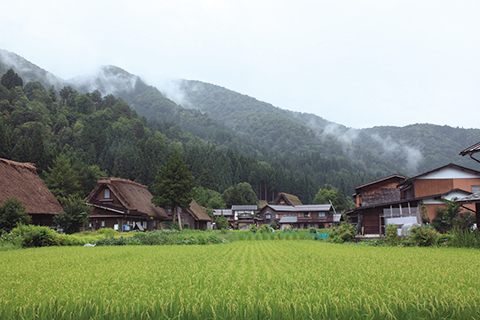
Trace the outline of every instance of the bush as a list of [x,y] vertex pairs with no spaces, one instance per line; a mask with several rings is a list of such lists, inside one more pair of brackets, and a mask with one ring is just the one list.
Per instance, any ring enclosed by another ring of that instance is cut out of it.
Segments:
[[309,229],[309,233],[317,233],[317,231],[314,227],[310,227]]
[[190,228],[190,224],[188,222],[184,222],[186,223],[183,223],[183,228],[189,230]]
[[215,221],[215,225],[216,229],[228,229],[229,225],[228,220],[223,214],[221,216],[216,218]]
[[250,227],[249,231],[253,233],[256,233],[258,231],[258,227],[254,224],[253,223]]
[[259,229],[262,234],[265,233],[270,233],[272,231],[270,226],[268,225],[265,224],[261,225],[260,229]]
[[47,227],[40,226],[26,225],[19,224],[17,227],[12,230],[12,233],[23,238],[22,247],[35,247],[54,246],[58,246],[62,245],[61,240],[58,233],[51,229]]
[[445,247],[458,247],[459,245],[458,240],[455,234],[449,232],[449,233],[444,234],[437,237],[436,241],[436,245],[438,246]]
[[333,228],[333,230],[329,233],[328,240],[329,242],[338,243],[344,243],[344,242],[352,240],[353,238],[356,234],[356,229],[354,225],[350,223],[346,222],[342,222],[342,224],[338,227]]
[[464,230],[457,228],[455,228],[452,233],[455,237],[457,246],[459,247],[476,248],[480,247],[480,235],[478,229],[471,231],[468,229]]
[[390,246],[398,245],[400,238],[398,235],[398,227],[395,225],[391,224],[386,226],[386,241]]
[[9,232],[16,227],[17,223],[27,224],[31,223],[31,218],[25,211],[25,207],[20,200],[15,198],[11,199],[7,198],[4,202],[2,206],[0,206],[0,230],[5,230],[3,231]]
[[277,230],[277,223],[274,221],[273,220],[270,224],[270,227],[275,230],[276,228]]
[[437,244],[437,238],[441,235],[433,229],[428,229],[424,226],[414,226],[409,229],[408,240],[407,238],[406,244],[416,246],[432,246]]

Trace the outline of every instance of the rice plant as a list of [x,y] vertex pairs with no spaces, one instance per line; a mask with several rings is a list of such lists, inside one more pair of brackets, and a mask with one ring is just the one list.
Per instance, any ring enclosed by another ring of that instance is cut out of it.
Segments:
[[480,252],[476,250],[451,248],[431,248],[367,247],[351,245],[337,245],[316,241],[238,241],[224,245],[85,247],[49,247],[0,252],[0,319],[419,319],[480,319],[480,281],[478,277]]

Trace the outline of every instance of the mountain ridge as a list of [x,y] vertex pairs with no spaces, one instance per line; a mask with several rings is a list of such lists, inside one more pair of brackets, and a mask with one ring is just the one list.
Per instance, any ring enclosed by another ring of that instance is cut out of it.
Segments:
[[7,67],[19,68],[16,72],[27,81],[38,81],[47,87],[51,85],[68,85],[81,92],[100,90],[102,95],[111,94],[116,95],[125,101],[142,116],[153,121],[169,121],[177,123],[183,130],[225,149],[230,148],[244,154],[265,160],[291,153],[299,155],[313,153],[326,157],[346,158],[367,171],[387,175],[393,172],[412,175],[452,162],[469,167],[476,165],[457,156],[459,151],[468,145],[476,143],[480,133],[480,129],[467,129],[429,124],[412,124],[404,127],[388,126],[379,126],[361,129],[350,128],[327,120],[317,115],[286,110],[223,87],[194,80],[177,80],[179,92],[184,96],[175,102],[168,91],[146,84],[141,78],[115,66],[103,66],[94,74],[63,80],[29,62],[20,56],[0,49],[0,72],[5,72]]

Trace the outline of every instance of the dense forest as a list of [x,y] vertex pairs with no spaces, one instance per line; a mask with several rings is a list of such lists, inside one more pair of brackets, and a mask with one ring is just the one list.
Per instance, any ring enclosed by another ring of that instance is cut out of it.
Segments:
[[[219,149],[210,143],[183,131],[177,124],[171,121],[149,121],[144,117],[140,117],[122,99],[109,95],[103,97],[99,91],[81,94],[68,86],[61,89],[58,94],[54,86],[46,88],[39,82],[28,82],[23,87],[21,78],[10,69],[2,78],[0,89],[0,157],[22,162],[34,162],[40,175],[47,182],[53,174],[67,181],[59,187],[59,191],[78,195],[85,197],[95,187],[97,178],[103,175],[114,176],[133,180],[151,187],[157,172],[176,148],[181,153],[193,174],[197,186],[221,193],[233,185],[243,182],[249,182],[260,199],[264,196],[271,198],[281,191],[296,194],[306,202],[312,201],[320,186],[305,174],[298,177],[266,162],[242,155],[230,149],[225,150]],[[63,176],[57,173],[63,171]]]
[[[238,183],[249,182],[260,200],[272,201],[278,192],[294,193],[305,203],[311,203],[320,188],[334,188],[347,195],[353,194],[355,186],[394,173],[411,176],[452,162],[477,169],[471,160],[458,156],[459,151],[477,142],[480,136],[480,130],[421,124],[404,127],[377,127],[365,129],[351,129],[314,115],[288,111],[221,87],[197,81],[180,80],[175,83],[182,96],[178,103],[166,97],[174,98],[170,93],[145,84],[140,78],[114,66],[102,67],[96,74],[65,80],[58,78],[15,54],[0,50],[0,75],[4,75],[11,67],[24,82],[23,86],[2,89],[0,128],[0,156],[20,161],[34,162],[43,178],[49,172],[59,155],[66,155],[80,176],[103,174],[130,179],[151,186],[156,172],[175,149],[179,150],[193,172],[196,184],[203,189],[221,193]],[[91,187],[83,183],[85,194]]]

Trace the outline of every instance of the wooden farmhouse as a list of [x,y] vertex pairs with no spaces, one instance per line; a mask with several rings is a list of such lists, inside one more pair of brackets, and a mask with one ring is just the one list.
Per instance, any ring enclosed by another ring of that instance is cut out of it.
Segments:
[[333,210],[333,207],[329,204],[303,205],[301,201],[296,196],[284,193],[279,193],[272,205],[268,205],[261,209],[258,218],[260,224],[270,224],[274,222],[283,229],[287,226],[296,229],[307,229],[311,227],[317,228],[328,228],[339,222],[341,215],[336,215]]
[[[476,224],[478,228],[480,225],[480,190],[476,189],[471,191],[474,192],[470,195],[457,200],[458,203],[462,204],[462,206],[475,206],[474,211],[476,215]],[[459,155],[464,156],[469,154],[470,158],[479,163],[480,163],[478,159],[473,157],[474,154],[480,152],[480,142],[475,144],[460,152]]]
[[313,227],[317,229],[324,228],[328,228],[340,222],[341,215],[334,213],[333,208],[331,204],[314,204],[310,205],[299,205],[295,206],[275,205],[268,205],[262,209],[259,215],[260,224],[268,224],[275,222],[283,230],[287,225],[294,229],[307,229]]
[[[203,230],[207,228],[212,219],[207,213],[204,208],[199,205],[195,200],[192,200],[190,204],[189,208],[178,208],[180,215],[180,220],[182,224],[182,228],[184,228],[186,223],[188,223],[190,229]],[[178,214],[173,215],[173,211],[170,207],[168,210],[167,208],[168,219],[173,221],[175,218],[175,222],[178,222]]]
[[98,179],[96,187],[87,198],[86,202],[94,207],[89,220],[89,228],[96,230],[103,228],[113,228],[119,231],[128,231],[136,229],[143,231],[163,228],[163,221],[170,219],[164,209],[157,207],[151,202],[152,196],[147,187],[138,183],[129,180],[111,177]]
[[385,225],[394,224],[400,227],[405,224],[422,224],[425,218],[432,220],[436,215],[435,207],[445,208],[442,198],[449,200],[456,198],[462,198],[470,195],[480,189],[480,172],[453,164],[449,164],[408,179],[399,175],[393,175],[364,184],[356,187],[354,196],[356,204],[356,208],[347,212],[350,221],[356,224],[359,234],[366,235],[372,235],[385,234]]
[[26,211],[32,218],[32,224],[47,226],[54,226],[53,217],[58,214],[62,214],[63,210],[60,204],[38,175],[34,165],[30,163],[21,163],[0,158],[0,205],[2,205],[6,199],[11,199],[16,198],[21,201],[25,207]]

